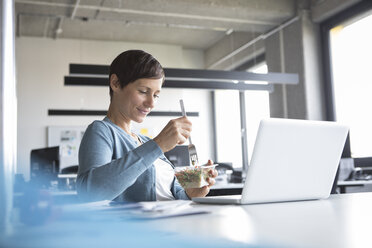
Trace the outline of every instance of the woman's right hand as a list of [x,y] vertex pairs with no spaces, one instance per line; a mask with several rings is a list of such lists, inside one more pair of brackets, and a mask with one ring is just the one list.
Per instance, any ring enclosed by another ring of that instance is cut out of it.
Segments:
[[157,136],[153,139],[159,146],[162,150],[164,152],[166,152],[172,149],[178,144],[182,144],[186,141],[189,136],[192,129],[192,123],[185,116],[176,119],[172,119]]

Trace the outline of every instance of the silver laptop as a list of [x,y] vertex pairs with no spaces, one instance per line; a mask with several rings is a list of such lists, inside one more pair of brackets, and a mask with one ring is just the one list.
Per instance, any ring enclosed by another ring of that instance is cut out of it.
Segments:
[[259,127],[252,157],[241,195],[201,197],[192,198],[192,201],[200,203],[217,204],[247,204],[277,202],[308,200],[328,198],[330,194],[348,132],[348,127],[334,122],[301,120],[271,118],[262,120]]

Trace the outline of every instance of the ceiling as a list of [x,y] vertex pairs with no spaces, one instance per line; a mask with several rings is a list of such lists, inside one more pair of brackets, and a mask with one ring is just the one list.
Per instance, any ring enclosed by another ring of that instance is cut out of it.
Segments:
[[299,3],[295,0],[15,0],[17,24],[16,36],[20,37],[25,36],[43,37],[55,39],[63,38],[155,43],[178,45],[188,48],[199,49],[208,49],[226,36],[233,32],[251,34],[255,36],[268,32],[294,17]]

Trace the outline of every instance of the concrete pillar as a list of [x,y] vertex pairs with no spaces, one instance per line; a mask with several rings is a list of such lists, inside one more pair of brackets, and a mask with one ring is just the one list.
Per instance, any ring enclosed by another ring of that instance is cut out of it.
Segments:
[[230,70],[237,67],[243,63],[258,56],[259,55],[264,53],[264,44],[262,40],[260,40],[236,53],[235,52],[243,47],[252,40],[254,40],[259,34],[255,33],[241,32],[234,32],[229,35],[227,35],[215,44],[209,48],[205,52],[205,64],[206,69],[226,70]]
[[325,109],[324,92],[321,78],[320,42],[318,29],[317,25],[312,22],[308,11],[303,10],[299,13],[300,19],[271,36],[265,40],[266,61],[270,72],[299,73],[299,85],[275,85],[274,92],[270,94],[270,107],[271,117],[300,119],[325,120]]

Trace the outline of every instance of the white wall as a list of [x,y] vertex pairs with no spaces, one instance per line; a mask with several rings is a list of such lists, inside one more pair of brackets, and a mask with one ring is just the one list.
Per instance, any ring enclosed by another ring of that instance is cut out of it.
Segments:
[[[48,116],[48,109],[82,109],[107,110],[109,103],[109,87],[64,86],[64,76],[69,74],[69,63],[101,64],[109,65],[116,56],[123,51],[130,49],[142,49],[154,55],[164,67],[185,68],[204,68],[203,52],[199,50],[184,49],[179,46],[116,42],[78,40],[60,39],[56,40],[41,38],[20,37],[16,39],[16,61],[18,105],[18,158],[17,173],[23,173],[27,181],[29,178],[30,150],[47,146],[47,126],[76,126],[87,125],[97,118],[102,120],[103,116]],[[208,91],[200,90],[185,90],[163,89],[157,107],[153,110],[164,111],[180,111],[178,101],[181,97],[184,99],[187,111],[198,111],[201,117],[192,117],[193,125],[193,140],[199,151],[202,160],[212,157],[212,144],[210,95]],[[142,125],[152,126],[159,131],[171,118],[159,117],[149,117]]]

